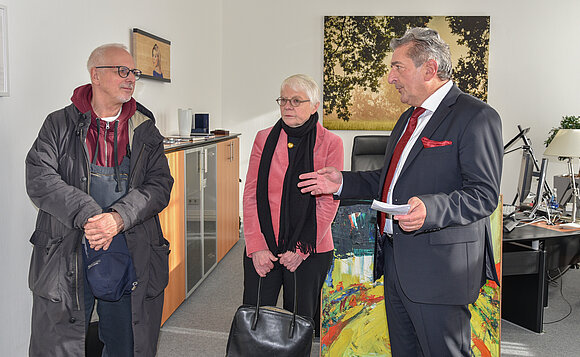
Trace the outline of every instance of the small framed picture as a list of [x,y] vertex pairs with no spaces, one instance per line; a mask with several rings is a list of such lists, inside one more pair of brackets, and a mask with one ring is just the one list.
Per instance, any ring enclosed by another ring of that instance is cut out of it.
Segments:
[[0,96],[9,96],[8,66],[8,47],[7,40],[8,42],[7,33],[7,11],[6,6],[0,4]]
[[171,42],[167,40],[139,29],[135,28],[132,31],[132,52],[135,62],[136,68],[142,71],[141,77],[167,82],[171,82],[170,69],[170,48]]

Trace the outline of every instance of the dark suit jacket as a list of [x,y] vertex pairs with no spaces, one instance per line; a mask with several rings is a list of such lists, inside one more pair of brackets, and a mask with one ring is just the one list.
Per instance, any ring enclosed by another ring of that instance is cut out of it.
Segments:
[[[500,118],[497,112],[487,104],[461,91],[454,85],[434,113],[411,150],[394,188],[393,204],[405,204],[413,195],[418,197],[425,203],[427,214],[423,227],[413,233],[405,232],[393,221],[394,258],[400,283],[406,295],[413,301],[421,303],[452,304],[466,305],[475,301],[486,277],[498,281],[494,265],[489,216],[498,204],[503,154],[503,147]],[[399,119],[393,130],[386,150],[384,167],[380,170],[363,172],[343,172],[343,187],[340,198],[379,198],[393,151],[414,108],[409,108]],[[451,141],[450,145],[426,148],[421,141],[423,137],[436,141]]]

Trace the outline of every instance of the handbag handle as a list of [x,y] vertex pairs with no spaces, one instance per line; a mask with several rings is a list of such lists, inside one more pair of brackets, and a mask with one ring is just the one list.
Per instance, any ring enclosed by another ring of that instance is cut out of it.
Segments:
[[[294,272],[292,273],[294,280],[294,308],[292,321],[290,325],[289,332],[289,338],[292,338],[294,332],[296,319],[297,299],[297,290],[296,273]],[[259,311],[261,296],[261,290],[262,278],[260,275],[259,279],[258,288],[257,302],[251,328],[253,330],[257,329],[256,328],[259,316]]]

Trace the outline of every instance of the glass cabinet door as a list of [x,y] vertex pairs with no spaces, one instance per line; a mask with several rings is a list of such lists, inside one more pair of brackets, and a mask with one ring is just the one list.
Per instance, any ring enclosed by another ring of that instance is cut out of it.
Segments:
[[185,193],[186,237],[185,241],[186,261],[186,295],[190,292],[203,277],[203,250],[202,201],[203,197],[202,188],[202,171],[201,150],[198,149],[185,152]]
[[217,146],[214,145],[204,148],[204,178],[203,183],[204,187],[204,191],[203,195],[204,199],[203,204],[204,204],[203,211],[204,250],[203,254],[204,258],[204,275],[208,273],[217,263],[217,168],[216,164],[217,158]]
[[185,151],[185,193],[186,237],[185,241],[186,259],[186,295],[190,294],[217,263],[217,205],[216,201],[217,191],[217,169],[216,164],[217,148],[216,144],[201,148]]

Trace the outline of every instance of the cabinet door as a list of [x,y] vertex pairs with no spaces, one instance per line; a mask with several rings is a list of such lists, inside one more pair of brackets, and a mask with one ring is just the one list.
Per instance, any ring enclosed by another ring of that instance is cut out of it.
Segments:
[[202,150],[203,166],[202,182],[203,188],[203,240],[204,276],[217,264],[217,205],[216,201],[217,189],[216,152],[216,145],[206,147]]
[[239,238],[239,138],[235,138],[230,140],[218,143],[218,161],[217,165],[218,177],[218,190],[217,194],[218,202],[218,261],[222,259],[229,250],[235,245]]
[[202,198],[202,174],[203,164],[200,149],[185,152],[185,206],[186,226],[185,247],[187,268],[186,271],[186,293],[190,293],[203,276],[203,255]]
[[165,299],[163,309],[162,323],[164,323],[167,319],[185,299],[185,264],[184,241],[185,228],[184,215],[184,155],[183,151],[179,151],[167,155],[168,162],[174,182],[168,206],[159,214],[162,230],[166,239],[170,242],[169,269],[169,280],[168,285],[165,290]]

